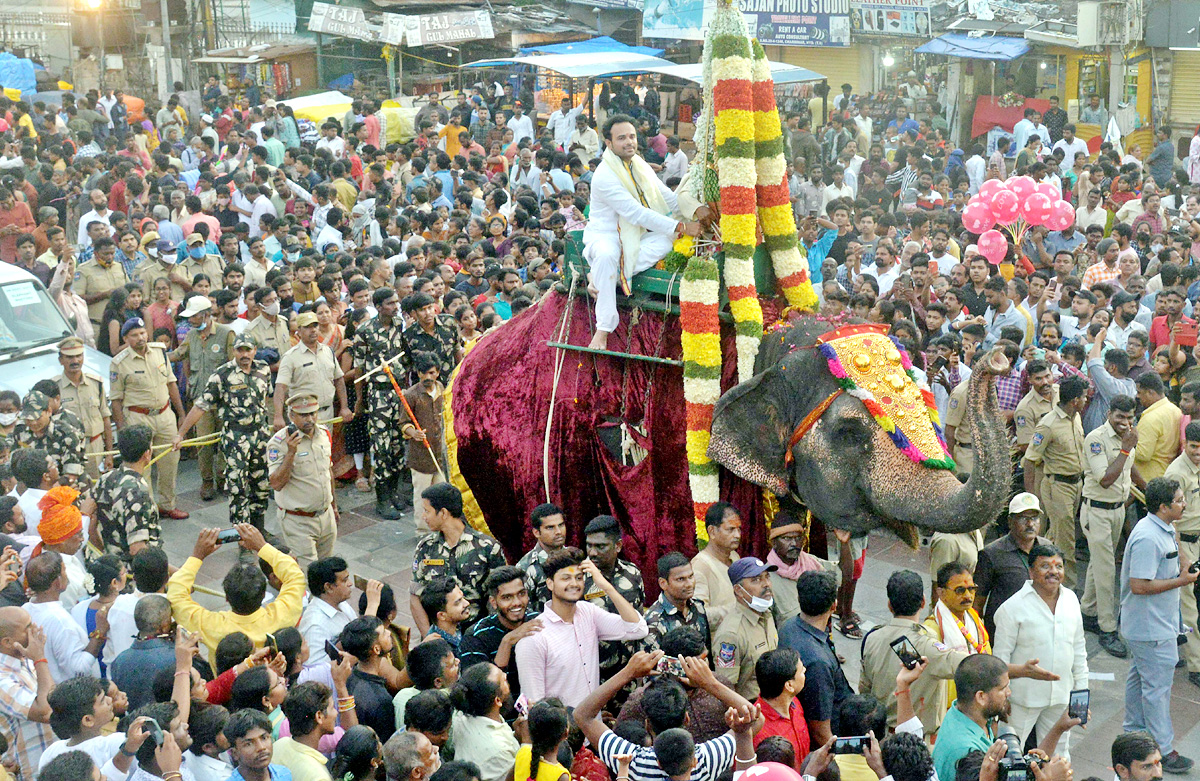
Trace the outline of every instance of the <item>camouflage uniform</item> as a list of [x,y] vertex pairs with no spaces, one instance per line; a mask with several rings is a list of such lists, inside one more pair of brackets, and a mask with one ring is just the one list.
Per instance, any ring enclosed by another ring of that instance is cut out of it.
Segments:
[[214,412],[221,425],[221,446],[226,468],[226,483],[230,496],[230,517],[233,522],[249,522],[262,530],[270,493],[266,460],[266,444],[271,435],[271,407],[272,378],[267,364],[256,359],[249,374],[242,372],[235,360],[224,363],[211,374],[202,393],[196,400],[196,407]]
[[102,475],[96,485],[94,496],[97,504],[96,521],[99,534],[105,553],[119,556],[126,562],[130,562],[129,546],[138,542],[154,545],[158,544],[161,533],[158,509],[151,496],[149,485],[144,476],[125,465]]
[[[405,466],[404,446],[400,432],[402,424],[408,419],[387,375],[380,371],[364,382],[367,387],[368,432],[371,442],[371,450],[376,485],[392,486]],[[401,382],[408,359],[404,334],[398,318],[388,327],[377,317],[356,332],[352,351],[354,367],[365,373],[399,354],[405,355],[404,366],[393,364],[393,371]]]
[[462,339],[456,327],[445,322],[440,317],[435,321],[433,334],[426,333],[419,322],[415,322],[404,331],[404,337],[407,341],[410,353],[423,352],[430,354],[436,359],[439,371],[439,381],[446,385],[457,363],[457,358],[462,346]]
[[522,557],[516,566],[525,573],[525,583],[529,598],[529,609],[534,611],[539,612],[550,602],[551,596],[544,572],[544,566],[549,554],[539,543]]
[[15,427],[13,438],[17,448],[43,448],[53,460],[61,473],[67,464],[76,464],[84,469],[87,459],[81,430],[69,425],[56,423],[53,418],[40,434],[36,434],[22,422]]
[[647,643],[657,647],[665,635],[679,627],[691,627],[699,632],[708,648],[711,644],[711,631],[704,603],[694,599],[689,599],[687,605],[688,614],[685,620],[679,609],[672,604],[664,593],[650,607],[645,614],[645,618],[649,632]]
[[[636,566],[629,562],[618,558],[613,572],[604,576],[640,615],[643,611],[645,594],[642,576]],[[630,642],[618,641],[599,641],[599,659],[601,680],[606,680],[627,664],[633,653],[642,647],[641,641]],[[604,591],[596,587],[589,575],[585,578],[584,591],[584,599],[612,614],[618,614],[614,604]]]
[[481,616],[487,614],[486,599],[483,589],[484,581],[493,569],[508,564],[496,539],[466,527],[457,545],[451,550],[441,533],[430,533],[423,537],[415,549],[411,593],[419,597],[426,583],[438,577],[448,577],[454,579],[462,588],[464,595],[471,604],[468,621],[463,626],[468,626]]

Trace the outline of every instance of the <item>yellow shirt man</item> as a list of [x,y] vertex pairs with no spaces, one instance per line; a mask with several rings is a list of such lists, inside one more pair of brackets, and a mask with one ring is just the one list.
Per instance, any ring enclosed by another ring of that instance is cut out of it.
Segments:
[[1139,438],[1134,455],[1134,464],[1146,482],[1164,475],[1167,468],[1180,451],[1179,431],[1182,413],[1179,408],[1160,393],[1154,394],[1139,386],[1139,400],[1145,404],[1146,396],[1158,398],[1146,406],[1137,425]]
[[192,632],[198,632],[204,645],[210,650],[210,660],[215,661],[216,648],[221,639],[234,632],[245,633],[257,647],[265,643],[265,635],[287,626],[296,626],[302,613],[302,600],[306,590],[306,577],[294,560],[269,544],[264,544],[257,554],[270,565],[282,584],[277,598],[268,604],[244,615],[228,611],[215,611],[206,609],[194,601],[191,594],[197,573],[203,562],[200,558],[190,556],[168,581],[166,594],[178,624]]

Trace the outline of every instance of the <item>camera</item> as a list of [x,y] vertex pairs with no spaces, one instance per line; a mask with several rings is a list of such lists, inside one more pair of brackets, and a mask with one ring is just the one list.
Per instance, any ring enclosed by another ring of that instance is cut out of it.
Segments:
[[1034,765],[1041,767],[1042,761],[1037,755],[1024,753],[1024,744],[1011,728],[1006,727],[997,737],[1005,742],[1007,748],[1005,756],[999,761],[999,781],[1019,781],[1023,778],[1029,781],[1033,781],[1034,777],[1031,769]]

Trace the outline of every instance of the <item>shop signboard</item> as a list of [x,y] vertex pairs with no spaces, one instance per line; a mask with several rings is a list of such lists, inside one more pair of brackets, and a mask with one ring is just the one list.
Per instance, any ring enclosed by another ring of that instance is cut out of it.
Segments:
[[388,13],[372,14],[369,18],[361,8],[336,5],[322,2],[313,2],[309,26],[311,32],[335,35],[372,42],[399,45],[403,43],[406,27],[406,16]]
[[643,15],[643,38],[702,41],[714,11],[716,0],[644,0]]
[[742,7],[750,33],[765,46],[841,47],[850,45],[850,0],[746,0]]
[[466,41],[482,39],[493,39],[495,35],[489,11],[483,9],[469,12],[446,12],[407,17],[407,43],[410,47],[434,44],[453,44]]
[[927,0],[851,0],[850,11],[850,22],[852,31],[856,34],[902,36],[911,36],[928,39],[930,35],[930,10]]

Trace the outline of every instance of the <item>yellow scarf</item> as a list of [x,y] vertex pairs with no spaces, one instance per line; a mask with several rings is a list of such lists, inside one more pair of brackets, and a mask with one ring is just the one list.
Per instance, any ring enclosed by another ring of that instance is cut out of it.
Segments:
[[[610,149],[606,149],[602,156],[601,166],[606,166],[616,176],[628,193],[644,207],[664,215],[670,215],[670,210],[657,185],[657,177],[645,160],[636,154],[629,162],[624,161]],[[640,248],[640,240],[646,229],[618,215],[618,233],[622,248],[622,258],[620,280],[624,294],[629,295],[631,291],[629,283],[633,276]]]

